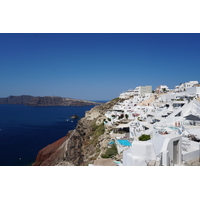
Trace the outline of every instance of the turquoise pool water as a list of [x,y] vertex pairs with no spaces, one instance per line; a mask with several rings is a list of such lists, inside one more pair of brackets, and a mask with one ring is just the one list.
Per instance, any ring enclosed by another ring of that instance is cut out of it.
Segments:
[[179,129],[176,127],[170,127],[168,128],[175,129]]
[[128,140],[124,139],[120,140],[117,140],[121,145],[126,146],[131,146],[131,144]]
[[116,142],[113,141],[109,142],[109,145],[111,145],[115,143]]
[[122,163],[118,161],[113,161],[118,164],[122,164]]

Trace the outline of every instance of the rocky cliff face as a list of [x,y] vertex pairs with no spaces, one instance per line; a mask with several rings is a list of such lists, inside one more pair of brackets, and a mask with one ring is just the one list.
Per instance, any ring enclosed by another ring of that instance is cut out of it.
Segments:
[[19,104],[26,105],[33,97],[29,95],[23,95],[21,96],[10,96],[6,98],[0,98],[0,104]]
[[97,105],[101,103],[99,103],[90,101],[80,100],[68,98],[57,97],[53,96],[39,97],[35,97],[27,95],[24,95],[20,96],[10,96],[6,98],[0,98],[0,104],[19,104],[29,106],[82,106],[93,105]]
[[62,147],[62,145],[67,139],[70,135],[70,132],[68,135],[51,144],[47,146],[41,150],[39,152],[37,156],[36,161],[37,162],[33,163],[33,166],[50,166],[54,165],[59,162],[62,161],[63,156],[65,152],[63,151],[64,149],[59,147]]
[[106,148],[108,139],[110,139],[109,130],[103,126],[104,115],[107,109],[111,109],[113,105],[115,105],[119,99],[114,100],[109,102],[105,104],[99,105],[101,106],[96,106],[89,111],[87,111],[84,118],[80,119],[75,130],[68,132],[67,136],[44,148],[39,152],[36,161],[33,165],[70,165],[81,166],[89,164],[94,162],[97,158]]

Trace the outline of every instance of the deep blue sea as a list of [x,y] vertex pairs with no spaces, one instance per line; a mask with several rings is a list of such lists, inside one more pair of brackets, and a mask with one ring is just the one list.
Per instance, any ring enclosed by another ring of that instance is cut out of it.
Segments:
[[85,116],[85,111],[90,110],[93,106],[84,106],[78,107],[74,106],[66,107],[61,106],[49,107],[31,107],[20,105],[0,105],[0,166],[29,166],[35,161],[38,151],[47,145],[52,143],[61,138],[67,134],[69,130],[72,130],[76,127],[78,120],[74,119],[72,120],[70,117],[75,114],[81,118]]

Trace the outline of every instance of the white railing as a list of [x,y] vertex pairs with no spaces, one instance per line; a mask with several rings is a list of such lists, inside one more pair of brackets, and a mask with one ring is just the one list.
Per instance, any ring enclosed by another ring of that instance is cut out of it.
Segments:
[[115,142],[118,152],[119,155],[123,150],[123,146],[116,140],[118,139],[115,139]]

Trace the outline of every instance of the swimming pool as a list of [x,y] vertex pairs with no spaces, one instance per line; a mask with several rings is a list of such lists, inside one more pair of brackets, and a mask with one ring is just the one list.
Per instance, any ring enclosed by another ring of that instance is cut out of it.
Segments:
[[122,164],[122,163],[118,161],[113,161],[117,164]]
[[116,142],[112,141],[107,144],[111,145],[115,143]]
[[131,146],[131,144],[128,140],[124,139],[119,139],[121,140],[117,140],[121,145],[126,146]]
[[175,129],[179,129],[176,127],[170,127],[168,128]]

